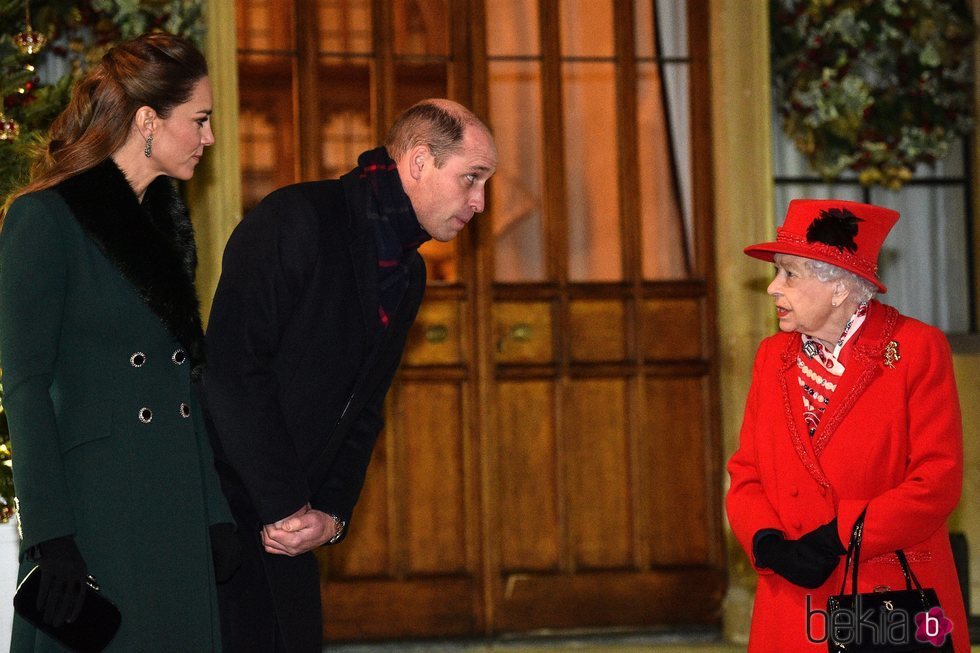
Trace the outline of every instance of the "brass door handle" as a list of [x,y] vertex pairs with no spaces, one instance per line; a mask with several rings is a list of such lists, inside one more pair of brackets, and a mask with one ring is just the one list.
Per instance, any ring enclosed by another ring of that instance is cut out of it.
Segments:
[[496,344],[497,351],[503,354],[505,343],[509,340],[521,343],[525,343],[531,340],[533,333],[532,326],[528,323],[519,323],[511,325],[504,336],[500,337]]
[[513,340],[519,342],[527,342],[531,339],[533,332],[532,326],[527,323],[519,323],[512,326],[509,330],[508,336]]
[[444,342],[448,339],[449,329],[445,324],[434,324],[426,327],[424,333],[426,340],[432,344],[439,344]]

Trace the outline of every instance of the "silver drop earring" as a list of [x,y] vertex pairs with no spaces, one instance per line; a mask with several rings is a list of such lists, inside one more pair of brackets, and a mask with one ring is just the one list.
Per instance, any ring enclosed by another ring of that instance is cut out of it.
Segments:
[[152,132],[146,139],[144,150],[143,152],[145,157],[150,158],[151,155],[153,136]]

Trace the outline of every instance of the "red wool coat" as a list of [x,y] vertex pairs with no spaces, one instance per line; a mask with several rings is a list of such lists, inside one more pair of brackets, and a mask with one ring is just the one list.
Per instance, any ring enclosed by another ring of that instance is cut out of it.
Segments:
[[[752,562],[752,539],[761,528],[776,528],[792,540],[837,517],[838,534],[845,546],[857,517],[867,507],[861,557],[859,592],[869,592],[882,585],[901,590],[906,586],[894,550],[903,548],[921,584],[936,590],[945,614],[953,623],[953,643],[957,653],[969,652],[967,622],[945,522],[959,500],[963,476],[962,425],[949,346],[942,332],[874,301],[846,364],[846,370],[812,440],[804,424],[796,361],[802,342],[798,333],[779,333],[764,340],[758,350],[738,448],[727,465],[732,482],[725,501],[732,530]],[[826,620],[818,611],[826,610],[827,597],[840,591],[844,570],[842,563],[820,589],[810,590],[796,586],[770,570],[760,568],[749,643],[749,652],[826,651]]]

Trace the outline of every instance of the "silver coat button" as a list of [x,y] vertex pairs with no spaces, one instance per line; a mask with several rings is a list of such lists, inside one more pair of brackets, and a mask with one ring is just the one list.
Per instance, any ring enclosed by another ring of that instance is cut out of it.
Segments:
[[183,364],[186,360],[186,354],[184,350],[179,347],[172,355],[172,361],[177,365]]
[[191,412],[188,404],[182,402],[180,405],[180,415],[184,418],[190,417]]
[[138,417],[140,421],[146,424],[150,423],[152,419],[152,412],[148,407],[144,407],[139,410]]
[[138,368],[143,366],[146,361],[146,357],[145,353],[139,351],[132,354],[129,360],[132,366]]

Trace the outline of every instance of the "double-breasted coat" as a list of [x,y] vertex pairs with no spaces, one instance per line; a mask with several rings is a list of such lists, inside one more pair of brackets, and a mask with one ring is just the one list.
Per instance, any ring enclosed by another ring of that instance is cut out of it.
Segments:
[[[103,593],[120,607],[123,622],[108,651],[173,653],[221,650],[217,601],[208,525],[232,520],[217,478],[192,374],[201,371],[203,338],[192,279],[195,259],[192,228],[169,178],[159,178],[149,186],[141,206],[120,170],[110,160],[51,189],[21,197],[12,204],[0,231],[0,362],[3,370],[4,402],[11,433],[14,475],[23,533],[22,552],[53,537],[72,536]],[[14,624],[12,651],[62,651],[52,640],[17,617]],[[20,571],[22,577],[34,564],[25,559]]]
[[[273,192],[247,215],[229,239],[208,325],[209,366],[206,387],[208,411],[213,421],[219,472],[247,551],[244,566],[220,591],[228,638],[235,651],[270,651],[277,645],[290,652],[321,651],[322,627],[318,570],[312,552],[295,557],[264,553],[259,536],[261,526],[287,517],[306,504],[350,523],[376,439],[383,426],[383,405],[421,301],[425,284],[425,266],[417,250],[408,254],[398,302],[386,329],[380,329],[378,255],[367,213],[370,185],[355,172],[341,178],[293,185]],[[279,643],[268,641],[278,632]]]
[[[946,616],[953,621],[952,637],[956,652],[969,652],[968,627],[949,540],[946,520],[960,498],[963,468],[961,419],[949,345],[940,331],[873,300],[846,365],[846,370],[811,440],[804,422],[796,361],[802,344],[799,333],[779,333],[764,340],[757,353],[738,449],[728,463],[731,483],[727,496],[727,513],[735,536],[751,560],[753,536],[761,529],[775,528],[793,540],[837,517],[839,538],[846,548],[855,521],[866,508],[858,590],[867,593],[882,585],[904,590],[906,584],[894,551],[902,548],[922,585],[935,588]],[[840,593],[844,571],[842,563],[819,589],[809,590],[792,584],[770,570],[760,568],[748,650],[757,652],[827,651],[825,618],[815,611],[826,610],[828,595]]]

